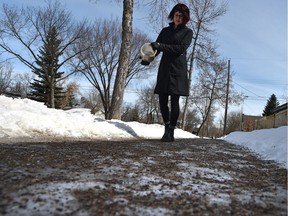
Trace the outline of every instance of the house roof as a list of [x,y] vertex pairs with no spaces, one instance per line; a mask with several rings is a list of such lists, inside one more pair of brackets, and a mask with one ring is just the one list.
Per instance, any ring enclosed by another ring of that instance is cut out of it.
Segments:
[[283,104],[277,107],[272,110],[271,109],[272,114],[277,113],[281,111],[286,109],[287,111],[287,103],[286,103],[284,104]]

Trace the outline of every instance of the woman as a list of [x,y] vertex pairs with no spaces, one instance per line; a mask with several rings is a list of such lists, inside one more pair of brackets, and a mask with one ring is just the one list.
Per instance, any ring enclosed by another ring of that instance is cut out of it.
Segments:
[[[174,141],[174,130],[180,113],[179,102],[180,96],[189,96],[189,84],[187,72],[187,66],[186,51],[190,45],[192,40],[192,30],[187,27],[186,24],[190,19],[190,13],[188,7],[183,4],[177,4],[172,9],[168,17],[172,21],[169,26],[162,29],[156,41],[156,42],[151,43],[152,48],[158,52],[163,52],[159,67],[156,86],[154,92],[154,93],[159,95],[159,101],[162,117],[165,124],[165,131],[161,141],[170,142]],[[171,109],[171,114],[169,110],[168,101],[170,95]]]

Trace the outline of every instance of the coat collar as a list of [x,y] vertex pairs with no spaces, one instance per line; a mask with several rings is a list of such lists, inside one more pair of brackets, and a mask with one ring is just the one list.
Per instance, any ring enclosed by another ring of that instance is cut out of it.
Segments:
[[[180,26],[179,24],[175,30],[182,29],[186,28],[186,25],[185,24],[181,24]],[[169,25],[170,27],[174,29],[174,22],[170,22]]]

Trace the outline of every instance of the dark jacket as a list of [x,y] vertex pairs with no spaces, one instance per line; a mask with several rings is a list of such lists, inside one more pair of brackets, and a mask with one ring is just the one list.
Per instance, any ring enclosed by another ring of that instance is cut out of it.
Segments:
[[189,87],[187,69],[186,49],[190,46],[192,39],[192,30],[185,25],[180,25],[174,30],[174,23],[170,23],[169,26],[162,29],[156,41],[160,43],[160,45],[157,51],[162,51],[163,53],[160,63],[157,77],[157,81],[154,93],[159,94],[174,94],[184,96],[189,96]]

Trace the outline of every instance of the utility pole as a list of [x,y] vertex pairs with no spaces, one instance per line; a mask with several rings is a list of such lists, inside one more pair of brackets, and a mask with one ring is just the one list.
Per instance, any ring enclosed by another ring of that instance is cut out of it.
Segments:
[[226,133],[227,116],[228,107],[229,97],[229,93],[230,77],[230,58],[228,61],[228,72],[227,81],[226,96],[225,111],[224,120],[223,135],[227,134]]

